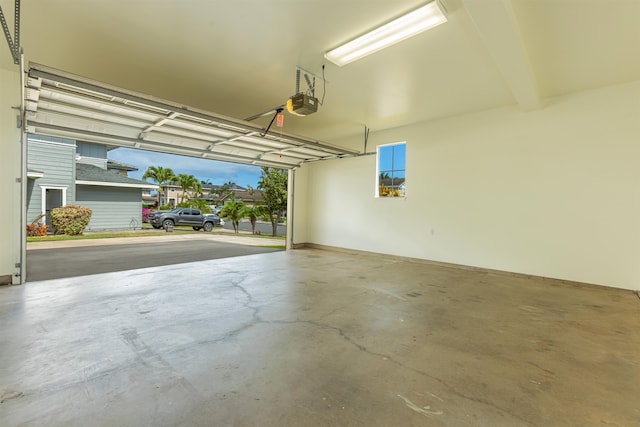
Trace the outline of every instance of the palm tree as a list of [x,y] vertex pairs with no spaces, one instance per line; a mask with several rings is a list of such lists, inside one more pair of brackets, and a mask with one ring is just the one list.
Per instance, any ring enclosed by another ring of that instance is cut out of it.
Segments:
[[231,221],[234,229],[234,233],[238,234],[239,230],[238,231],[239,222],[244,216],[245,205],[242,201],[238,200],[232,200],[224,205],[219,215],[220,217]]
[[261,216],[265,213],[262,208],[254,205],[255,206],[245,206],[243,212],[243,217],[249,218],[252,228],[252,234],[256,234],[255,230],[257,218]]
[[182,187],[182,194],[180,202],[181,204],[184,200],[185,196],[185,192],[193,187],[198,181],[193,175],[181,174],[176,177],[176,183]]
[[175,174],[171,168],[165,168],[161,166],[149,166],[142,177],[143,180],[151,179],[157,183],[160,187],[158,191],[158,208],[160,207],[162,187],[167,184],[174,182],[176,178]]
[[194,196],[197,197],[201,197],[203,194],[203,183],[196,180],[196,181],[191,187],[194,193]]

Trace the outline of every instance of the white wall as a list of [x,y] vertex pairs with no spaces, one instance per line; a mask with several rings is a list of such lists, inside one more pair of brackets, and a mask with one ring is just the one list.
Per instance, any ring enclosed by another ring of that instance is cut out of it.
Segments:
[[97,186],[84,185],[78,185],[76,189],[76,204],[92,209],[92,215],[86,231],[111,230],[123,230],[139,228],[142,226],[142,209],[141,192],[140,188],[132,188]]
[[[552,99],[544,109],[524,113],[515,108],[502,108],[379,132],[371,132],[368,146],[407,140],[407,199],[374,198],[375,174],[375,155],[308,164],[308,186],[297,191],[306,191],[308,205],[305,219],[298,212],[297,220],[306,223],[306,242],[453,263],[640,290],[640,81]],[[362,148],[362,138],[333,142],[354,148]]]
[[0,256],[0,284],[20,283],[19,270],[15,264],[20,262],[21,242],[21,185],[15,181],[21,176],[21,158],[20,129],[16,128],[18,111],[12,108],[20,105],[20,76],[18,70],[14,72],[0,68],[0,197],[2,204],[0,211]]

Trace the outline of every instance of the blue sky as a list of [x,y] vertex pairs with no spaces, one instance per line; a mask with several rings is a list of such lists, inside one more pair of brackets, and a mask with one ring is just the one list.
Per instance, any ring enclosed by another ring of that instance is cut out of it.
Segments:
[[393,177],[404,177],[406,168],[406,144],[402,143],[398,144],[393,144],[385,145],[380,147],[380,161],[379,168],[380,172],[386,172]]
[[209,180],[212,184],[221,185],[230,181],[244,187],[251,186],[256,189],[261,173],[261,168],[257,166],[246,165],[182,156],[125,148],[118,148],[108,152],[108,158],[117,161],[138,167],[138,171],[128,173],[130,177],[140,179],[149,166],[160,166],[172,169],[176,175],[183,174],[193,175],[199,180]]

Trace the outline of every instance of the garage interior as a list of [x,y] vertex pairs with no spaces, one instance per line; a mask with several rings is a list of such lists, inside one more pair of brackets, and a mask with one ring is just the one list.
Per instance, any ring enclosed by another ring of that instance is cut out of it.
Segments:
[[[640,425],[640,223],[640,54],[640,2],[633,0],[441,0],[447,23],[340,67],[323,57],[329,50],[422,5],[425,1],[187,2],[74,1],[24,2],[17,26],[17,1],[1,0],[7,44],[23,48],[0,51],[0,126],[2,195],[8,206],[0,212],[1,223],[0,275],[16,285],[0,287],[0,425],[379,425]],[[23,131],[243,163],[276,165],[289,169],[288,251],[38,282],[24,281],[23,152]],[[376,198],[377,146],[406,141],[406,196]],[[298,89],[320,100],[317,111],[302,117],[285,112],[283,127],[269,127],[275,114]],[[64,97],[70,80],[113,91],[99,106]],[[146,112],[107,103],[143,94]],[[223,122],[223,131],[204,130]]]

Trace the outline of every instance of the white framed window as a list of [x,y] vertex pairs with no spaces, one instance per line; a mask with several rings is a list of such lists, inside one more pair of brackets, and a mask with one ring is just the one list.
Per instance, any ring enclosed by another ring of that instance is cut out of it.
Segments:
[[398,142],[389,144],[379,145],[377,149],[376,188],[376,197],[406,197],[406,142]]

